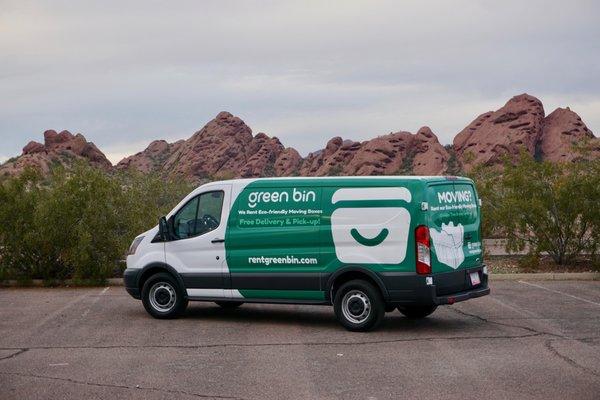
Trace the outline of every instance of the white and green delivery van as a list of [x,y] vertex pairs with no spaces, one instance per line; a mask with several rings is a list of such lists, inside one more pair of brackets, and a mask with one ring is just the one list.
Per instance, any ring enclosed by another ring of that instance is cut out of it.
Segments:
[[181,314],[190,300],[214,302],[225,308],[236,307],[246,302],[333,305],[338,321],[349,330],[363,331],[375,328],[387,312],[397,309],[408,318],[422,318],[432,313],[438,305],[449,304],[489,294],[487,270],[484,264],[480,225],[480,202],[471,179],[456,177],[419,177],[387,176],[383,177],[269,178],[232,180],[208,183],[194,190],[152,229],[138,236],[130,246],[124,278],[127,293],[142,301],[148,313],[157,318],[171,318]]

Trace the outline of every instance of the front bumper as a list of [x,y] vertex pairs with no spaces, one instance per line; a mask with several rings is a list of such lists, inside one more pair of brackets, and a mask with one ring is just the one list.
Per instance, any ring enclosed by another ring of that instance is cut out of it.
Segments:
[[141,295],[140,290],[138,285],[139,279],[139,274],[141,273],[141,269],[126,268],[123,274],[124,285],[126,290],[133,298],[137,299],[141,299]]
[[[427,276],[414,273],[383,273],[381,276],[388,291],[388,302],[397,305],[405,305],[426,306],[436,305],[451,304],[487,295],[491,292],[488,283],[488,275],[483,273],[484,265],[477,267],[443,273],[434,274]],[[469,276],[473,272],[478,273],[481,283],[477,285],[472,285]],[[432,278],[429,285],[426,278]]]

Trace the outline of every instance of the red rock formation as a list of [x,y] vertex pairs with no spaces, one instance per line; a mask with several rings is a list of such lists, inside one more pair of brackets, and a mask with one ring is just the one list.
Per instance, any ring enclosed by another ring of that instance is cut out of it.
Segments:
[[[570,161],[580,157],[596,157],[600,156],[600,139],[594,137],[593,133],[586,126],[578,115],[568,108],[558,108],[545,118],[542,125],[542,131],[539,144],[540,154],[542,158],[553,162]],[[584,146],[584,152],[577,151],[580,146]],[[585,150],[591,151],[586,155]]]
[[310,154],[305,160],[300,171],[301,175],[309,176],[336,175],[367,175],[416,174],[425,175],[445,173],[449,157],[448,153],[428,127],[423,127],[414,135],[408,132],[402,132],[392,133],[363,142],[344,141],[338,137],[331,139],[323,150]]
[[[260,133],[253,137],[252,131],[241,119],[223,111],[188,139],[172,143],[161,140],[154,141],[144,150],[119,162],[116,169],[134,169],[143,173],[156,172],[168,177],[178,177],[197,182],[207,178],[278,176],[368,175],[403,174],[434,175],[455,172],[461,167],[467,171],[477,164],[499,164],[505,156],[515,159],[523,149],[536,157],[552,161],[571,161],[583,156],[575,148],[585,143],[589,151],[583,157],[600,157],[600,139],[596,138],[577,114],[568,109],[559,108],[545,118],[542,104],[537,98],[523,94],[510,99],[501,109],[482,114],[458,134],[454,139],[452,155],[439,142],[435,134],[427,127],[423,127],[415,134],[402,131],[381,136],[362,142],[357,142],[336,137],[329,140],[324,149],[311,153],[304,159],[294,148],[285,148],[277,138]],[[57,162],[67,164],[74,159],[85,159],[92,165],[108,170],[112,166],[101,151],[79,134],[74,136],[68,132],[45,131],[43,144],[33,141],[26,145],[21,156],[0,166],[0,175],[20,173],[27,164],[37,166],[43,171],[48,171],[50,163]]]
[[30,154],[41,153],[45,151],[45,147],[44,144],[34,141],[30,141],[23,149],[22,153],[23,155]]
[[129,169],[133,169],[143,173],[156,172],[161,171],[164,166],[165,161],[185,142],[181,140],[171,144],[163,140],[155,140],[144,150],[122,160],[118,163],[116,167],[121,170]]
[[526,94],[522,94],[511,99],[499,110],[482,114],[458,134],[454,139],[454,149],[465,170],[469,170],[476,164],[493,164],[500,163],[504,155],[515,158],[524,149],[534,156],[537,144],[541,134],[541,127],[544,116],[543,104],[536,98]]
[[59,133],[53,130],[48,130],[44,132],[44,144],[33,141],[29,142],[23,149],[22,155],[13,160],[11,160],[0,166],[0,176],[13,175],[17,175],[22,172],[26,167],[33,167],[39,169],[42,173],[46,173],[50,170],[50,166],[56,163],[68,166],[75,160],[83,160],[88,162],[93,166],[107,171],[111,169],[112,165],[102,152],[92,143],[87,141],[84,136],[80,134],[74,135],[65,130]]
[[292,173],[295,167],[293,153],[288,150],[286,160],[278,158],[284,151],[284,147],[276,137],[271,138],[262,132],[253,137],[252,130],[240,119],[227,112],[221,112],[216,117],[188,139],[172,144],[161,141],[155,141],[145,150],[118,163],[117,169],[133,168],[143,172],[158,171],[169,177],[181,177],[195,181],[207,178],[218,178],[272,176]]
[[[579,116],[568,108],[558,108],[545,118],[542,103],[533,96],[522,94],[511,99],[498,111],[482,114],[454,138],[454,149],[464,169],[468,171],[474,166],[480,164],[496,165],[501,163],[504,155],[515,161],[523,150],[539,159],[555,162],[564,161],[572,161],[581,157],[587,158],[600,156],[600,142],[585,125]],[[587,153],[581,153],[576,147],[587,147]]]
[[447,171],[450,155],[444,146],[441,145],[436,135],[431,131],[429,127],[422,127],[417,133],[412,144],[415,146],[414,157],[412,165],[413,172],[417,175],[441,175]]
[[299,174],[299,169],[301,164],[303,160],[299,153],[295,149],[291,148],[285,148],[279,155],[276,160],[274,165],[275,171],[276,176],[295,176]]
[[325,148],[316,152],[310,153],[303,162],[299,172],[301,176],[313,176],[336,175],[344,173],[344,167],[353,158],[355,153],[361,146],[360,142],[345,141],[340,137],[334,137],[328,141]]
[[283,152],[284,147],[276,137],[270,138],[264,133],[258,133],[249,144],[245,152],[246,158],[244,163],[238,168],[240,177],[276,176],[275,163],[278,157]]

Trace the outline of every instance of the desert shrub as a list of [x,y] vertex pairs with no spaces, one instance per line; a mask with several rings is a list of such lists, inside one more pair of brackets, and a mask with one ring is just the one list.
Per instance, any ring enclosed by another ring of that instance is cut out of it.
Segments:
[[31,170],[18,177],[5,180],[0,186],[0,277],[4,278],[60,280],[68,278],[83,280],[101,281],[114,274],[118,260],[123,258],[128,246],[136,235],[156,225],[158,218],[172,208],[191,188],[184,182],[163,181],[159,176],[126,173],[111,175],[83,164],[77,164],[68,170],[62,167],[55,167],[46,179]]
[[584,161],[573,163],[551,163],[546,161],[538,162],[531,155],[523,154],[518,163],[506,162],[502,170],[495,168],[479,168],[472,173],[483,201],[482,211],[484,236],[494,234],[508,238],[507,250],[513,251],[527,249],[532,254],[548,253],[558,265],[571,263],[583,254],[596,255],[600,244],[600,160]]
[[[11,277],[20,278],[33,277],[42,253],[37,246],[37,237],[35,225],[35,215],[33,211],[38,203],[41,194],[39,188],[41,177],[36,171],[28,169],[18,177],[4,179],[0,185],[0,277],[5,278]],[[20,273],[15,274],[16,270]]]
[[533,271],[537,269],[539,267],[540,263],[540,258],[539,254],[531,253],[519,258],[517,262],[520,268],[525,271]]
[[479,165],[468,175],[475,181],[479,197],[482,201],[481,210],[481,229],[483,237],[487,238],[500,237],[504,237],[503,227],[496,214],[499,205],[501,201],[501,193],[503,189],[498,180],[500,172],[497,168]]
[[100,170],[82,166],[78,166],[68,172],[62,168],[55,169],[49,179],[49,183],[35,209],[36,226],[43,252],[48,257],[40,263],[42,277],[47,279],[73,277],[77,279],[101,279],[109,276],[114,267],[114,263],[123,253],[123,249],[127,244],[131,220],[124,192],[117,180],[111,178]]

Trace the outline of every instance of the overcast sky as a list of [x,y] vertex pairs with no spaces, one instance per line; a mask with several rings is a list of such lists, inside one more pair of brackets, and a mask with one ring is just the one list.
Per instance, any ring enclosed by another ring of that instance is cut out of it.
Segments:
[[527,92],[541,99],[548,113],[558,106],[571,106],[597,135],[600,131],[600,6],[592,1],[363,1],[316,2],[254,1],[58,1],[38,2],[0,0],[0,160],[19,154],[29,140],[43,141],[43,130],[52,129],[83,133],[114,161],[141,150],[154,139],[176,140],[190,136],[223,109],[241,117],[257,133],[263,131],[304,154],[322,147],[332,135],[359,140],[399,130],[414,131],[428,124],[444,144],[479,114],[500,107],[513,95]]

